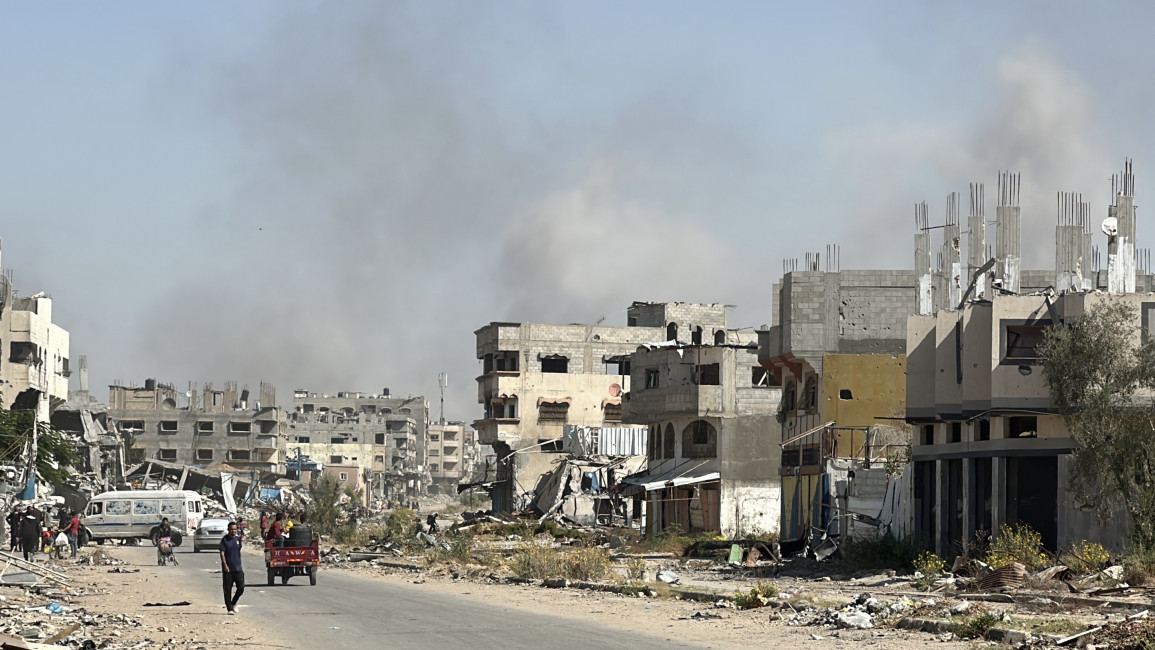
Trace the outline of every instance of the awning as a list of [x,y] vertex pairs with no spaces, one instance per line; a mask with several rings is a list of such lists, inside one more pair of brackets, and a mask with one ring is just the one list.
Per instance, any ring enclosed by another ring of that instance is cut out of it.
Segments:
[[537,400],[537,406],[541,406],[543,404],[559,404],[570,405],[572,398],[567,397],[565,398],[552,398],[542,397]]
[[648,492],[671,487],[675,487],[720,480],[720,473],[716,471],[708,472],[680,469],[677,469],[654,475],[644,473],[625,477],[621,483],[638,486]]

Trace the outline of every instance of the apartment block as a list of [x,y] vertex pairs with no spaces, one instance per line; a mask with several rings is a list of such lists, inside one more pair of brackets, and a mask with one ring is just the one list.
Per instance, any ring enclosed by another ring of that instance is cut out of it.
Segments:
[[110,386],[107,420],[109,430],[118,432],[125,440],[128,448],[127,464],[137,464],[152,459],[205,468],[226,467],[244,471],[284,473],[287,436],[286,414],[275,405],[275,388],[263,381],[256,397],[245,387],[238,390],[236,382],[227,382],[223,390],[216,390],[208,383],[201,390],[191,384],[186,392],[180,393],[171,385],[148,379],[142,387],[117,385]]

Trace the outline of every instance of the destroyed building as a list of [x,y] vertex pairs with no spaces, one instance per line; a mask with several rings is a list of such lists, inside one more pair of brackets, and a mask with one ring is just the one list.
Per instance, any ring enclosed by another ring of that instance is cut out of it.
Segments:
[[339,392],[332,395],[300,389],[294,391],[293,411],[288,415],[289,455],[307,457],[323,466],[357,467],[371,497],[380,500],[398,500],[419,495],[428,488],[430,476],[425,464],[429,423],[428,404],[423,396],[399,397],[390,395],[390,390],[386,388],[379,393]]
[[907,420],[918,427],[913,449],[915,526],[919,537],[940,554],[972,539],[979,530],[997,532],[1002,524],[1026,523],[1039,532],[1046,547],[1054,551],[1084,538],[1118,549],[1125,533],[1123,518],[1106,521],[1096,518],[1094,506],[1074,501],[1068,475],[1075,442],[1052,405],[1036,349],[1046,327],[1079,315],[1103,301],[1122,301],[1135,307],[1144,328],[1155,303],[1146,257],[1135,249],[1136,224],[1133,177],[1129,162],[1123,173],[1113,178],[1113,198],[1103,225],[1108,245],[1108,265],[1103,270],[1092,245],[1090,208],[1078,194],[1059,194],[1054,270],[1036,273],[1047,278],[1054,290],[1034,293],[1020,287],[1017,266],[1019,231],[1018,177],[1000,174],[998,205],[999,245],[989,274],[985,267],[972,274],[964,300],[921,311],[907,319]]
[[99,491],[108,491],[122,486],[127,469],[124,444],[116,431],[107,429],[108,406],[90,393],[86,356],[82,355],[78,357],[77,374],[80,388],[68,391],[68,400],[52,413],[51,424],[56,430],[66,433],[75,441],[80,462],[74,470],[88,476]]
[[473,432],[460,422],[440,422],[429,425],[427,449],[429,471],[433,484],[440,492],[455,493],[457,485],[469,476],[472,464],[476,458]]
[[686,532],[718,531],[730,538],[778,532],[781,494],[779,475],[781,428],[776,417],[781,392],[758,362],[756,337],[752,333],[721,329],[713,331],[707,342],[685,343],[676,340],[640,346],[630,357],[631,387],[622,404],[623,421],[648,427],[647,471],[625,479],[632,492],[645,499],[647,532],[654,534],[674,526]]
[[496,481],[491,490],[495,511],[509,512],[530,506],[539,482],[563,454],[561,442],[564,425],[613,426],[621,422],[621,394],[630,387],[629,355],[642,343],[672,340],[711,341],[726,334],[726,307],[714,304],[636,302],[627,309],[627,326],[493,322],[475,332],[477,357],[483,366],[478,381],[478,398],[484,412],[473,424],[482,444],[493,446],[498,456]]
[[185,465],[210,468],[223,466],[245,471],[284,473],[286,446],[286,414],[275,405],[275,388],[262,381],[256,401],[246,387],[238,390],[236,382],[227,382],[224,390],[216,390],[207,382],[201,390],[191,383],[186,393],[178,393],[174,386],[149,379],[140,387],[115,384],[110,387],[107,427],[124,437],[130,465],[155,459]]
[[26,298],[17,295],[7,274],[0,274],[0,385],[0,397],[4,408],[16,410],[34,410],[38,421],[48,423],[53,410],[68,399],[68,379],[71,374],[69,355],[69,333],[53,322],[52,299],[46,294],[41,292]]

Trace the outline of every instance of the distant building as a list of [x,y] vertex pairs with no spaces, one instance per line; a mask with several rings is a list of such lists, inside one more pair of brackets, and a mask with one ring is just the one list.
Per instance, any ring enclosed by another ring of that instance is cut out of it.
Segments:
[[491,490],[495,510],[502,512],[517,510],[532,503],[542,477],[549,473],[562,450],[561,442],[564,425],[613,426],[621,422],[621,394],[630,388],[630,355],[640,344],[670,340],[709,341],[726,334],[726,309],[723,305],[635,302],[627,309],[627,326],[576,325],[494,322],[476,331],[476,354],[483,367],[478,380],[478,399],[482,406],[482,417],[473,423],[482,444],[493,446],[497,455],[496,481]]
[[210,383],[201,390],[192,387],[184,394],[179,394],[173,386],[148,379],[143,387],[110,385],[107,426],[122,435],[128,447],[127,464],[143,463],[151,459],[207,468],[221,467],[282,474],[285,470],[286,432],[286,414],[275,406],[275,389],[262,381],[257,401],[252,399],[248,388],[238,390],[235,382],[227,382],[225,390],[214,390]]
[[641,346],[630,357],[632,387],[623,400],[623,422],[648,426],[648,471],[625,479],[646,500],[647,531],[654,534],[675,525],[684,532],[718,531],[730,538],[778,532],[781,503],[780,455],[781,427],[776,418],[781,392],[758,362],[756,337],[749,333],[719,330],[713,333],[708,344],[661,343]]
[[468,478],[471,466],[476,456],[473,440],[473,432],[460,422],[433,423],[429,427],[427,447],[429,470],[433,483],[440,490],[447,493],[455,493],[457,484]]
[[372,498],[383,500],[417,496],[428,487],[431,477],[422,460],[427,452],[428,404],[424,397],[394,397],[385,389],[379,394],[339,392],[332,395],[299,389],[294,391],[293,410],[288,416],[289,456],[303,455],[323,465],[358,466],[368,486],[368,493]]

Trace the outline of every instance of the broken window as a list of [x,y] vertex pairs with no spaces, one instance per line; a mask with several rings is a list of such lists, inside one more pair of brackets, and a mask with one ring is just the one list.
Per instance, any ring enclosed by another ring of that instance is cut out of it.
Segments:
[[667,424],[664,431],[663,438],[663,458],[672,459],[675,457],[675,431],[672,424]]
[[958,443],[962,441],[962,426],[961,422],[951,422],[951,434],[950,443]]
[[564,402],[543,402],[539,407],[539,423],[563,423],[567,421],[568,415],[569,404]]
[[544,373],[568,373],[568,358],[560,355],[551,355],[541,359],[541,371]]
[[440,440],[440,438],[439,434],[433,433],[432,432],[429,436],[429,440],[436,442]]
[[978,440],[990,440],[990,421],[988,418],[979,419],[979,425]]
[[1037,361],[1037,346],[1042,343],[1044,326],[1040,325],[1007,325],[1005,329],[1005,351],[1004,358],[1009,360],[1024,361]]
[[178,429],[178,425],[177,421],[168,420],[166,421],[161,421],[159,427],[160,433],[176,433]]
[[344,457],[339,455],[331,456],[330,455],[329,464],[335,464],[340,465],[343,461]]
[[660,375],[658,369],[647,369],[645,372],[645,388],[650,389],[658,388],[660,384]]
[[488,374],[493,372],[494,366],[494,358],[492,354],[486,354],[482,357],[483,365],[483,374]]
[[213,458],[213,449],[202,449],[196,449],[196,459],[199,461],[211,461]]
[[630,374],[630,362],[628,357],[612,357],[606,359],[606,375],[617,375],[621,376]]
[[143,431],[144,427],[144,420],[121,420],[118,425],[121,432]]
[[724,345],[726,341],[726,334],[725,330],[717,330],[714,334],[714,345]]
[[923,445],[930,445],[934,444],[934,425],[928,425],[930,424],[921,426],[922,437],[921,440]]
[[382,445],[386,444],[385,437],[386,439],[386,434],[382,433],[376,433],[374,436],[374,444],[378,445]]
[[332,437],[331,440],[331,444],[344,444],[346,443],[346,439],[342,437]]
[[35,363],[39,360],[38,347],[34,343],[19,341],[10,343],[10,361],[14,363]]
[[307,403],[303,405],[303,412],[306,413],[310,413],[314,412],[314,405],[309,403]]
[[214,423],[211,421],[197,421],[197,429],[198,433],[205,434],[211,434],[214,430]]
[[770,377],[768,371],[764,368],[760,366],[753,366],[751,369],[751,385],[755,387],[770,387]]
[[802,400],[801,409],[814,409],[817,405],[817,401],[816,378],[812,375],[806,379],[802,396]]
[[792,381],[787,381],[786,386],[783,393],[782,403],[784,412],[793,412],[797,410],[797,405],[796,382]]
[[539,446],[542,452],[563,452],[562,443],[562,439],[558,439],[547,439],[539,440]]
[[260,434],[271,434],[276,433],[277,425],[276,421],[272,420],[263,420],[259,422]]
[[620,423],[622,416],[622,408],[621,404],[606,404],[603,409],[603,419],[605,422]]
[[296,442],[301,443],[308,444],[311,442],[311,438],[308,436],[297,436],[296,441]]
[[127,462],[130,464],[136,464],[143,463],[145,459],[145,449],[142,447],[135,447],[131,449],[127,455]]
[[158,456],[159,460],[175,461],[177,457],[177,449],[160,449]]
[[229,451],[229,460],[240,461],[247,461],[251,460],[251,451],[246,449],[234,449]]
[[713,364],[705,364],[697,366],[696,370],[697,382],[700,385],[720,385],[720,366],[717,362]]
[[229,423],[229,433],[234,434],[246,435],[252,432],[252,423],[250,422],[233,421]]
[[697,326],[692,332],[691,337],[691,341],[692,345],[702,345],[702,337],[703,331],[701,326]]
[[431,464],[430,467],[430,471],[433,472],[439,472],[439,468],[438,464]]
[[1037,437],[1038,425],[1038,418],[1035,416],[1018,416],[1008,418],[1008,427],[1009,437],[1013,438],[1020,437],[1028,437],[1033,438]]
[[676,323],[669,323],[667,326],[667,341],[677,341],[678,327]]
[[843,388],[839,390],[839,400],[853,400],[852,390]]
[[717,440],[717,433],[715,427],[705,420],[697,420],[687,425],[682,434],[682,443],[683,457],[692,458],[712,457],[716,456]]

